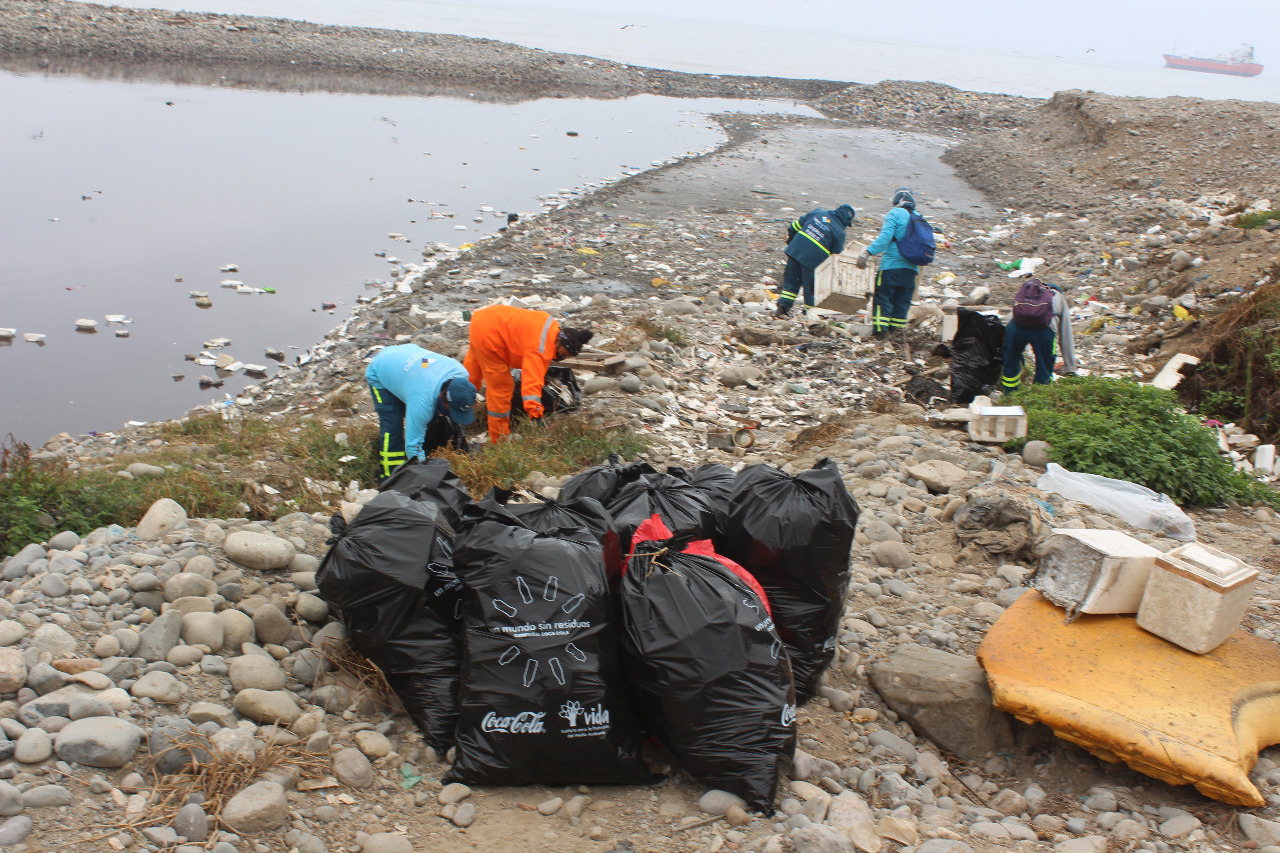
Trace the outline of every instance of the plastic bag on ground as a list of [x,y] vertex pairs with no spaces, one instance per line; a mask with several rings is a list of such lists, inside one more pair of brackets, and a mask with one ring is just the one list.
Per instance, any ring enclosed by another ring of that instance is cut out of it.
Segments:
[[1161,532],[1168,537],[1182,541],[1195,541],[1196,535],[1194,523],[1171,498],[1140,485],[1092,474],[1071,472],[1056,463],[1049,463],[1046,470],[1037,483],[1037,489],[1048,492],[1055,492],[1067,499],[1087,504],[1095,508],[1115,515],[1134,527]]
[[[580,386],[570,368],[561,366],[551,366],[546,371],[541,398],[545,415],[574,410],[581,406],[583,394]],[[523,399],[520,369],[513,371],[514,386],[512,401],[519,401]],[[524,417],[523,405],[515,405],[512,410],[512,415],[516,417]]]
[[772,603],[774,620],[790,654],[798,700],[803,704],[815,694],[819,678],[834,659],[846,592],[850,581],[850,555],[860,508],[844,485],[837,463],[825,458],[812,469],[792,477],[769,465],[753,465],[739,472],[730,498],[726,526],[717,540],[717,550],[746,568],[761,584]]
[[730,467],[717,463],[707,463],[691,470],[674,467],[669,467],[666,473],[683,478],[708,496],[713,506],[716,520],[716,530],[722,529],[727,513],[729,501],[736,478],[736,473]]
[[610,455],[606,464],[587,469],[566,481],[561,488],[559,495],[560,501],[569,501],[581,497],[588,497],[596,499],[606,506],[621,487],[645,474],[657,474],[657,470],[647,462],[639,461],[623,465],[620,457],[616,453]]
[[639,756],[641,735],[622,681],[612,599],[609,594],[601,546],[586,524],[560,526],[553,534],[539,532],[498,503],[486,500],[467,509],[455,543],[455,570],[464,583],[465,646],[456,761],[444,781],[495,785],[632,784],[650,782],[650,775]]
[[739,795],[752,810],[771,812],[779,778],[788,771],[796,747],[795,694],[787,652],[770,619],[768,598],[746,570],[717,555],[708,540],[674,539],[656,515],[638,528],[619,599],[624,629],[622,644],[628,679],[647,724],[685,771],[702,784]]
[[1001,372],[1005,326],[998,318],[961,308],[957,312],[957,332],[950,346],[952,356],[950,368],[951,378],[951,402],[956,405],[968,405],[975,397],[984,393],[996,382]]
[[448,528],[436,507],[395,492],[383,492],[368,502],[328,551],[315,577],[321,596],[339,612],[353,647],[379,667],[430,745],[442,751],[453,744],[457,716],[461,650],[461,623],[455,610],[461,589],[446,556],[435,547]]

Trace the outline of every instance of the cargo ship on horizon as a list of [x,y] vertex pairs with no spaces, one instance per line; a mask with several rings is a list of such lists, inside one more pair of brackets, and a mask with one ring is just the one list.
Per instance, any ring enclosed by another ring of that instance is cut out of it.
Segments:
[[1256,77],[1262,73],[1264,67],[1254,61],[1254,49],[1252,45],[1243,45],[1238,49],[1213,59],[1163,54],[1166,68],[1249,77]]

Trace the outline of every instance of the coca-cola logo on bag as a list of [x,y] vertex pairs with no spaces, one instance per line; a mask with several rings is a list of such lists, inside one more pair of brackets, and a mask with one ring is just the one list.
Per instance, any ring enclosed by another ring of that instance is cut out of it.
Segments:
[[512,716],[500,717],[494,712],[490,712],[482,719],[481,728],[483,732],[503,732],[513,734],[541,734],[546,732],[543,720],[546,712],[524,712]]
[[781,716],[781,723],[785,726],[790,726],[795,724],[797,715],[797,705],[789,703],[783,705]]

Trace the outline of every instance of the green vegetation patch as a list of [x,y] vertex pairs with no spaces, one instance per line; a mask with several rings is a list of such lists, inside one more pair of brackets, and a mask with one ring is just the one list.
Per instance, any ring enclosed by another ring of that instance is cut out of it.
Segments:
[[1257,211],[1250,213],[1244,213],[1235,218],[1234,226],[1244,229],[1252,229],[1266,227],[1267,223],[1273,220],[1280,220],[1280,210],[1273,209],[1264,211]]
[[1019,449],[1028,439],[1050,442],[1053,460],[1067,469],[1134,482],[1170,496],[1180,504],[1208,505],[1230,500],[1248,504],[1260,500],[1280,508],[1280,493],[1237,471],[1219,455],[1216,434],[1180,410],[1175,393],[1139,384],[1131,380],[1068,376],[1052,384],[1025,386],[1013,399],[1028,412],[1028,437],[1008,443],[1008,449]]
[[451,450],[438,451],[435,455],[447,459],[475,498],[480,499],[492,487],[509,488],[518,484],[532,472],[539,471],[550,477],[564,476],[603,462],[612,451],[630,459],[647,449],[647,442],[640,436],[624,428],[606,429],[595,426],[581,416],[546,418],[543,424],[527,422],[521,425],[521,437],[482,447],[479,452],[470,455]]

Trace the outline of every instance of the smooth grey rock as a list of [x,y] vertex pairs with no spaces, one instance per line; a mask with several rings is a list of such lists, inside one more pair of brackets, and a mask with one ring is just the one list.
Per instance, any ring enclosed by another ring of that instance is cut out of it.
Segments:
[[290,541],[268,534],[245,531],[235,531],[227,536],[223,544],[223,550],[229,558],[242,565],[263,571],[286,568],[295,556],[296,550]]
[[182,618],[181,641],[189,645],[202,645],[208,647],[212,653],[216,653],[222,649],[225,638],[224,624],[217,614],[209,612],[192,612],[185,614]]
[[404,835],[397,833],[383,833],[372,834],[362,845],[362,853],[414,853],[413,843]]
[[0,693],[15,693],[26,684],[29,671],[22,651],[12,648],[0,648]]
[[133,654],[148,662],[164,660],[170,651],[180,641],[184,615],[176,610],[169,610],[158,617],[140,633],[137,648]]
[[1237,815],[1238,823],[1242,832],[1248,840],[1256,842],[1262,846],[1280,846],[1280,822],[1262,818],[1248,812],[1240,811]]
[[23,806],[28,809],[47,808],[52,808],[69,805],[72,801],[72,794],[67,788],[56,785],[45,785],[32,788],[23,793]]
[[48,653],[53,660],[74,655],[77,643],[75,638],[59,626],[51,623],[45,623],[37,627],[30,637],[24,656],[29,666],[33,665],[38,661],[41,654]]
[[366,756],[357,749],[353,748],[344,748],[335,754],[333,760],[334,775],[341,782],[349,787],[360,789],[372,786],[374,779],[374,774],[372,766]]
[[1037,440],[1026,442],[1022,452],[1022,458],[1027,464],[1044,469],[1051,460],[1052,447],[1049,443]]
[[274,659],[257,655],[245,655],[231,659],[229,666],[230,681],[234,690],[239,691],[252,688],[267,691],[283,690],[287,683],[287,676]]
[[58,732],[54,745],[59,758],[65,761],[91,767],[110,768],[121,767],[132,759],[142,739],[143,730],[129,721],[113,717],[92,717],[73,721]]
[[43,762],[53,755],[53,744],[49,733],[42,728],[28,728],[16,741],[14,757],[19,763],[32,764]]
[[917,848],[916,853],[973,853],[972,848],[967,844],[961,841],[952,839],[928,839]]
[[317,596],[307,593],[302,593],[298,597],[295,607],[297,614],[306,621],[316,623],[322,622],[329,614],[328,604]]
[[216,590],[216,586],[212,580],[196,573],[182,572],[166,580],[163,588],[166,601],[173,602],[181,598],[192,597],[203,598],[212,595]]
[[885,701],[893,710],[910,721],[916,731],[928,737],[944,749],[966,760],[973,760],[998,749],[1011,747],[1013,743],[1011,727],[1007,717],[995,709],[984,671],[975,658],[957,655],[916,645],[908,645],[893,653],[891,657],[872,666],[870,673],[872,683]]
[[10,847],[21,843],[30,835],[34,828],[34,822],[29,816],[19,815],[10,818],[0,825],[0,847]]
[[24,809],[22,798],[22,792],[15,786],[6,781],[0,781],[0,817],[10,817],[21,814]]
[[163,722],[159,722],[151,728],[148,740],[148,747],[155,769],[163,774],[179,773],[208,762],[211,756],[206,747],[206,740],[198,736],[195,722],[189,719],[163,718]]
[[252,617],[257,639],[262,644],[283,644],[288,638],[295,626],[280,609],[270,604],[266,604],[259,607]]
[[39,544],[33,543],[25,546],[16,554],[8,559],[4,565],[4,578],[9,579],[16,579],[24,576],[28,567],[36,561],[46,559],[46,548]]
[[151,505],[136,528],[135,533],[140,540],[153,540],[186,526],[187,520],[187,515],[185,510],[181,505],[169,498],[161,498]]
[[288,805],[285,789],[277,782],[263,781],[249,786],[233,797],[225,806],[221,815],[222,820],[231,831],[239,835],[252,837],[276,828],[284,824],[288,816]]
[[0,646],[10,646],[15,644],[26,637],[28,632],[26,627],[18,622],[10,620],[0,621]]
[[269,691],[258,689],[245,689],[237,694],[233,703],[235,709],[247,718],[263,725],[279,724],[287,727],[295,723],[303,713],[293,694],[285,690]]
[[872,550],[877,564],[878,565],[899,570],[909,569],[913,563],[910,551],[902,542],[889,541],[876,542]]
[[228,609],[216,614],[223,627],[224,637],[223,648],[229,652],[237,654],[241,653],[244,644],[255,642],[256,637],[253,619],[247,614],[238,610]]
[[175,816],[172,825],[173,830],[188,841],[203,842],[208,838],[209,826],[209,818],[200,804],[189,803],[180,809]]
[[151,671],[140,677],[130,689],[130,693],[136,698],[149,698],[160,704],[176,704],[181,701],[183,690],[182,684],[170,673],[162,671]]
[[745,809],[745,802],[739,797],[731,793],[716,789],[712,789],[705,792],[699,800],[699,807],[703,812],[713,815],[724,815],[731,806],[737,806]]

